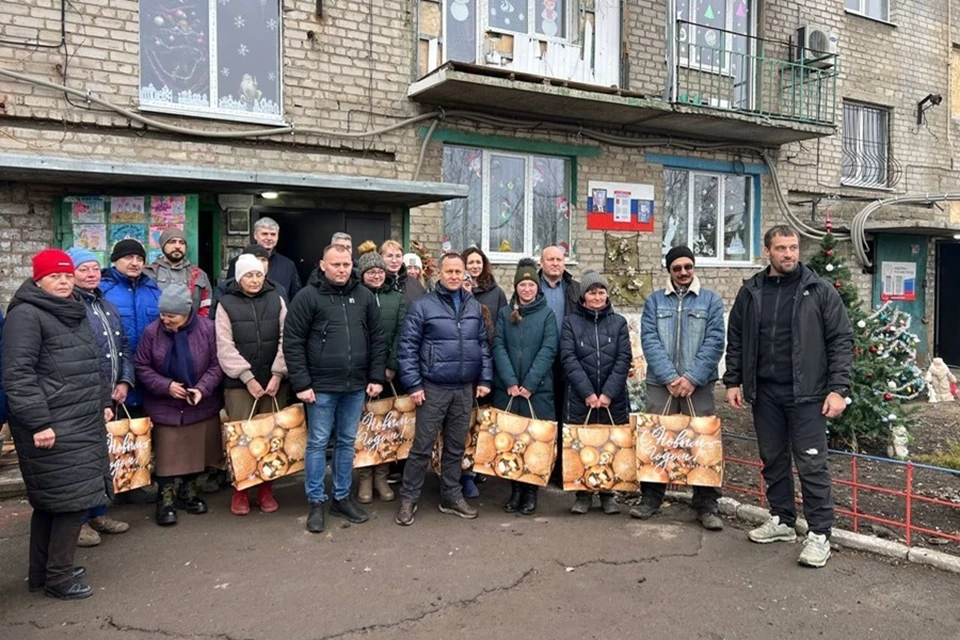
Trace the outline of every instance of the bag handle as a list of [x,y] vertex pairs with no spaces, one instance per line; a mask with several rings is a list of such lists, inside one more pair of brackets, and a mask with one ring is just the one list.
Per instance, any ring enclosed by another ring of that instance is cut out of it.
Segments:
[[[697,417],[692,400],[690,396],[687,396],[683,399],[686,401],[689,412],[689,417]],[[669,395],[666,403],[660,415],[671,415],[670,410],[674,397]],[[680,408],[678,404],[678,413],[681,413]]]
[[132,418],[125,404],[126,403],[119,403],[119,407],[123,409],[123,411],[126,415],[126,419],[131,420],[132,420]]
[[[593,407],[590,407],[586,416],[584,424],[582,426],[586,427],[593,426],[589,421],[590,416],[593,410]],[[617,426],[612,416],[612,412],[610,411],[609,407],[604,407],[609,417],[611,426]]]
[[[259,404],[260,399],[256,399],[252,405],[250,413],[246,421],[248,423],[250,422],[255,414]],[[273,402],[274,408],[273,413],[279,413],[280,411],[279,404],[276,397],[271,397]]]
[[[395,387],[392,381],[388,381],[390,388],[393,393],[393,397],[397,397],[398,395]],[[382,392],[375,398],[369,395],[366,396],[367,400],[371,400],[378,399],[382,396]]]
[[[538,419],[532,406],[532,402],[529,398],[525,398],[528,403],[528,406],[530,411],[531,419],[536,420]],[[521,396],[511,396],[504,410],[504,411],[509,413],[513,400],[517,397],[523,397]],[[477,404],[479,409],[478,402]]]

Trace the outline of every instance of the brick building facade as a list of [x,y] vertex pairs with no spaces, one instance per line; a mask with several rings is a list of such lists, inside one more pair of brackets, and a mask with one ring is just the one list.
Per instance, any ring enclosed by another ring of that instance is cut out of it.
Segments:
[[[892,0],[886,14],[864,0],[626,0],[490,2],[486,0],[327,1],[286,0],[24,0],[0,4],[0,304],[30,272],[30,256],[42,247],[79,241],[79,225],[99,223],[76,214],[75,202],[104,206],[103,247],[112,241],[112,200],[144,198],[144,239],[148,239],[155,196],[184,195],[195,260],[217,275],[247,240],[246,226],[262,214],[281,220],[281,250],[309,269],[333,230],[345,228],[357,238],[419,240],[435,251],[476,243],[493,254],[503,282],[519,257],[554,241],[568,244],[574,274],[589,265],[605,269],[620,289],[618,307],[633,312],[665,275],[659,261],[671,241],[698,244],[700,277],[730,303],[741,281],[762,266],[761,230],[792,217],[820,230],[828,213],[843,232],[862,208],[877,199],[958,191],[952,139],[960,109],[959,9],[946,1]],[[856,275],[863,295],[879,303],[884,261],[917,269],[916,300],[906,301],[930,347],[960,362],[960,346],[941,338],[956,319],[951,285],[940,276],[956,264],[954,233],[960,231],[958,204],[886,205],[866,222],[874,268]],[[799,37],[819,31],[827,41],[798,48]]]

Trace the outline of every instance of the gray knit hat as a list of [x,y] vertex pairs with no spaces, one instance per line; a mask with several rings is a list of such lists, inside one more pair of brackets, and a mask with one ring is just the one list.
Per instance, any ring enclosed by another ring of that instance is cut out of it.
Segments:
[[582,271],[580,280],[581,288],[581,297],[592,287],[599,286],[609,291],[609,286],[605,277],[595,269],[589,268]]
[[371,251],[360,256],[358,260],[358,270],[361,277],[368,271],[372,269],[378,268],[386,271],[386,266],[382,258],[379,253],[375,251]]
[[182,240],[186,243],[187,241],[185,233],[183,230],[177,227],[169,227],[161,233],[159,240],[159,245],[162,249],[167,242],[177,238]]
[[169,284],[163,291],[159,299],[158,306],[158,312],[168,314],[189,315],[193,304],[189,289],[185,285],[179,284]]

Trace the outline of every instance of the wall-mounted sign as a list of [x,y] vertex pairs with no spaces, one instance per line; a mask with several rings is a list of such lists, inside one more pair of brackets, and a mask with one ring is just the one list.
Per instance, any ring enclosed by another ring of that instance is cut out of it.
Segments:
[[916,277],[917,267],[915,262],[890,262],[884,261],[881,267],[882,284],[881,301],[916,301]]
[[652,232],[654,228],[654,185],[590,181],[588,184],[587,213],[587,228],[595,230],[620,231],[641,231]]

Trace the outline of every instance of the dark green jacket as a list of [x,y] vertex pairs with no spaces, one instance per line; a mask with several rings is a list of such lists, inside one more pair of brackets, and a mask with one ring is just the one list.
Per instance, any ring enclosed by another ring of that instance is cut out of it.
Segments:
[[[533,302],[520,308],[521,321],[515,323],[511,322],[512,305],[508,304],[502,307],[498,315],[493,346],[494,370],[494,407],[505,409],[510,399],[506,389],[516,384],[532,392],[531,403],[538,419],[555,420],[553,381],[553,366],[558,348],[558,330],[554,312],[548,306],[542,291]],[[513,402],[509,411],[529,417],[529,406],[525,399],[518,397]]]
[[374,288],[364,284],[375,296],[381,315],[381,325],[387,350],[386,368],[398,372],[397,349],[399,338],[399,330],[406,312],[406,308],[404,300],[404,294],[397,288],[393,277],[388,276],[383,285],[378,288]]

